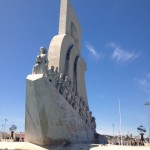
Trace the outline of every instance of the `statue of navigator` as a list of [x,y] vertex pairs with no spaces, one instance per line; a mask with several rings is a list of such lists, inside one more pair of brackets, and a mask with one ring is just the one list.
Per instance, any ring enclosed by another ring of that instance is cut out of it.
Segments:
[[40,53],[41,54],[37,55],[36,62],[35,66],[34,64],[32,71],[32,74],[44,74],[46,77],[48,68],[48,63],[46,51],[47,51],[46,48],[42,47],[40,49]]

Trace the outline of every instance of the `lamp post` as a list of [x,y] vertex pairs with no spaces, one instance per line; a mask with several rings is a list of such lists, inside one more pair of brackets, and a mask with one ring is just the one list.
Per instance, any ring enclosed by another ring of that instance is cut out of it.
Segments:
[[113,145],[114,143],[114,124],[112,124],[113,130]]
[[[147,107],[148,119],[148,126],[149,138],[149,143],[150,141],[150,127],[149,114],[149,109]],[[148,107],[149,105],[150,107],[150,102],[148,101],[143,104]]]
[[4,131],[5,133],[6,123],[6,122],[9,120],[5,119],[4,127]]
[[1,127],[2,125],[1,132],[3,132],[4,125],[2,123]]
[[122,120],[121,111],[120,102],[120,98],[119,100],[119,112],[120,124],[120,137],[121,143],[119,144],[123,145],[122,132]]
[[1,137],[3,140],[3,133],[4,125],[2,123],[1,127],[2,125],[1,132]]

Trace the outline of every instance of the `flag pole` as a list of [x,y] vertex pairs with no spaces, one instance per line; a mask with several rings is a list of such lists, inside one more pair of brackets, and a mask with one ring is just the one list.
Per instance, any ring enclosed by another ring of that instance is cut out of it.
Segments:
[[121,145],[123,145],[122,132],[122,119],[121,112],[120,99],[119,100],[119,114],[120,126],[120,135],[121,141]]

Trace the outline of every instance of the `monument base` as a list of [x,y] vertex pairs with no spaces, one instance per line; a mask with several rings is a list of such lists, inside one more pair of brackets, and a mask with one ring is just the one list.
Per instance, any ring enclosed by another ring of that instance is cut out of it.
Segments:
[[67,143],[94,143],[94,133],[85,122],[72,107],[66,100],[51,83],[50,81],[41,74],[38,74],[34,75],[28,75],[26,83],[26,112],[25,137],[25,141],[33,143],[40,145],[58,144]]

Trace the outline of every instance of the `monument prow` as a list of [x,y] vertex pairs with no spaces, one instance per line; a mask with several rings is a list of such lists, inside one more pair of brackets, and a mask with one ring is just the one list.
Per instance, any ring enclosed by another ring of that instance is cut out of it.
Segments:
[[28,75],[27,80],[27,88],[26,117],[26,130],[25,137],[26,141],[37,144],[41,145],[56,144],[62,144],[70,142],[75,143],[89,143],[94,142],[94,137],[93,130],[89,128],[89,127],[84,121],[66,100],[58,91],[48,79],[46,78],[41,74],[35,75]]
[[96,132],[96,126],[95,117],[92,116],[92,113],[89,109],[88,101],[86,91],[85,80],[85,76],[86,64],[80,53],[81,30],[79,23],[71,6],[69,0],[61,0],[60,11],[59,34],[54,36],[50,44],[47,57],[47,52],[46,48],[42,47],[40,49],[39,56],[37,54],[36,63],[33,67],[31,75],[28,75],[26,82],[26,110],[25,139],[26,141],[41,145],[56,144],[64,143],[68,142],[77,143],[94,143],[94,135]]

